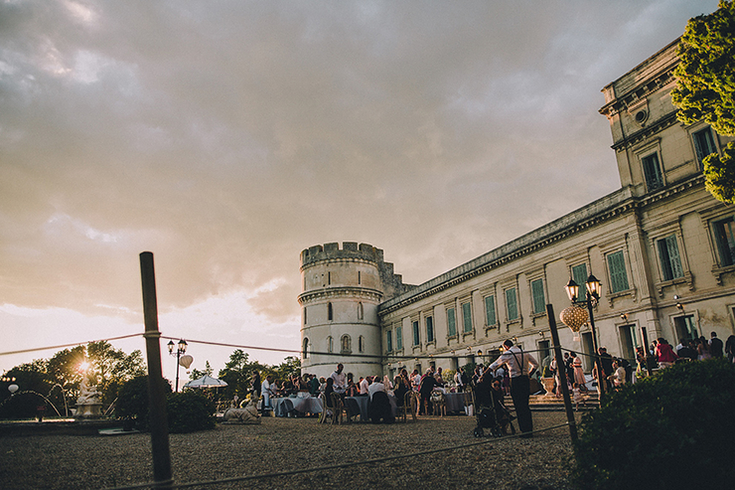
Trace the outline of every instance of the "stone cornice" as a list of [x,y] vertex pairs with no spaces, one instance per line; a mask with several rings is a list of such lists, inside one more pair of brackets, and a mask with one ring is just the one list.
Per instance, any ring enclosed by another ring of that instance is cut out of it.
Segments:
[[383,293],[376,289],[360,287],[354,287],[345,286],[341,287],[335,287],[323,288],[307,291],[298,296],[298,300],[300,305],[322,299],[326,300],[331,299],[342,299],[346,298],[355,299],[363,299],[379,303],[382,299]]
[[617,217],[630,213],[636,213],[641,208],[687,191],[692,188],[703,186],[704,176],[697,175],[684,181],[673,184],[653,194],[638,198],[633,197],[630,188],[623,188],[523,236],[422,284],[410,291],[389,300],[379,305],[379,315],[384,315],[464,282],[500,266],[506,264]]
[[613,149],[617,151],[625,147],[629,147],[652,136],[677,123],[676,110],[659,119],[655,122],[615,142],[611,147]]

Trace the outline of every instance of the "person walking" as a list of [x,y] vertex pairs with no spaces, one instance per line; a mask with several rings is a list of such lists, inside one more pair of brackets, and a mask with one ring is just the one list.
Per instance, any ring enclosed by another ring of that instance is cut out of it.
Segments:
[[502,365],[506,365],[508,369],[510,378],[510,389],[520,428],[524,434],[520,437],[528,438],[532,437],[533,426],[532,417],[529,405],[530,387],[530,375],[538,368],[539,364],[533,356],[529,353],[524,353],[520,347],[514,345],[512,341],[509,339],[503,343],[504,352],[487,368],[494,372]]

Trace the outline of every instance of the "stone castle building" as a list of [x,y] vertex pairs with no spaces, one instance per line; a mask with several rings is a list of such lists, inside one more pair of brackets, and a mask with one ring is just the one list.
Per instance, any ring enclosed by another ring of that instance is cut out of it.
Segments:
[[[735,210],[714,199],[705,189],[701,161],[708,153],[720,151],[729,142],[701,122],[690,126],[679,123],[669,95],[674,86],[678,39],[603,89],[605,103],[600,112],[610,123],[622,188],[418,286],[404,285],[391,264],[383,261],[383,251],[367,244],[333,243],[311,247],[301,253],[302,294],[298,297],[302,308],[302,371],[327,376],[339,361],[356,376],[394,374],[399,367],[424,369],[430,365],[452,370],[469,362],[489,362],[507,337],[544,358],[551,348],[546,303],[554,305],[557,313],[570,304],[564,288],[571,276],[581,286],[592,273],[603,283],[602,296],[594,314],[599,346],[605,346],[612,355],[634,359],[634,349],[662,336],[675,345],[681,337],[708,336],[714,330],[722,340],[735,332]],[[586,371],[591,370],[592,334],[588,325],[582,328],[579,341],[574,341],[571,332],[558,321],[562,347],[582,353]]]

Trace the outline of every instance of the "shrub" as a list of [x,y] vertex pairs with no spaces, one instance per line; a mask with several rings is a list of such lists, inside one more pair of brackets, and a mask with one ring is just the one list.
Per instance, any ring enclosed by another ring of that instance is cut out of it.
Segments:
[[169,394],[167,408],[169,432],[174,433],[183,433],[212,429],[216,426],[214,414],[216,409],[214,402],[209,399],[198,391],[192,390],[182,392]]
[[[148,380],[148,376],[138,376],[125,383],[120,389],[116,406],[115,413],[116,417],[131,419],[133,420],[135,428],[142,431],[149,431],[149,411]],[[170,393],[171,387],[169,383],[164,381],[166,385],[166,391]]]
[[602,402],[600,410],[585,415],[580,425],[580,436],[575,448],[576,464],[574,476],[581,488],[627,489],[632,488],[661,489],[684,488],[732,488],[730,469],[732,460],[731,445],[735,435],[735,369],[723,359],[678,364],[610,395]]

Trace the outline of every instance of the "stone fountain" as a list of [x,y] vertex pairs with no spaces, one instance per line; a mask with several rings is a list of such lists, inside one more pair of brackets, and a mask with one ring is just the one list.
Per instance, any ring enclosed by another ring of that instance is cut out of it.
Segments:
[[90,386],[86,376],[82,380],[80,387],[80,395],[77,400],[76,405],[76,411],[73,418],[77,419],[81,418],[83,419],[98,418],[102,417],[102,404],[99,393],[96,386]]

